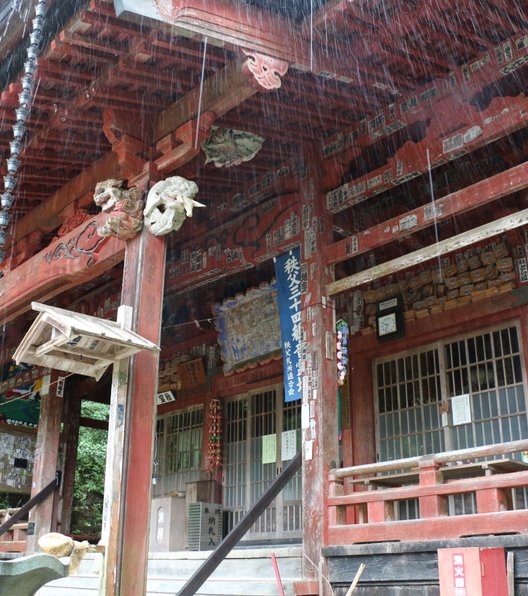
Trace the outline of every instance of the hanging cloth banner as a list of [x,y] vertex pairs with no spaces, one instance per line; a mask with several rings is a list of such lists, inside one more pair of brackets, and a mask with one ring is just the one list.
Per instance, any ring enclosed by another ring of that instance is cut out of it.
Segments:
[[283,361],[285,397],[285,402],[290,402],[302,398],[302,386],[300,368],[302,357],[301,299],[301,272],[300,249],[296,248],[275,258],[275,271],[278,296],[278,303]]

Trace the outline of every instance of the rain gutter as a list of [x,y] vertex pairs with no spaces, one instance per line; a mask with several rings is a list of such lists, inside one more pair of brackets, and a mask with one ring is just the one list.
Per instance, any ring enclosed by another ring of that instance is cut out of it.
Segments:
[[[13,16],[16,20],[9,26],[7,35],[0,42],[0,56],[5,57],[0,63],[0,92],[6,89],[16,78],[22,72],[27,55],[27,50],[29,43],[29,33],[31,29],[28,24],[19,18]],[[43,32],[43,50],[47,47],[50,42],[64,26],[68,20],[88,4],[88,0],[56,0],[50,3]],[[31,12],[28,16],[28,20],[33,17],[34,7],[31,7]],[[2,13],[7,22],[9,18],[7,14]],[[34,5],[32,0],[29,4]]]

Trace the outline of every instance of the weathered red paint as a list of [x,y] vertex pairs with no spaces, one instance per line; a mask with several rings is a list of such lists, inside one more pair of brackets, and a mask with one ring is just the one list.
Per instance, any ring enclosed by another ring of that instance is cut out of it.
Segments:
[[303,382],[303,402],[309,405],[310,427],[302,429],[303,443],[303,545],[308,564],[304,566],[303,575],[305,579],[314,579],[317,575],[318,566],[321,559],[321,551],[326,539],[326,522],[325,505],[329,487],[328,480],[329,470],[338,464],[337,392],[337,372],[334,353],[335,341],[335,320],[332,301],[328,301],[323,291],[332,275],[325,264],[322,249],[328,241],[331,228],[330,216],[324,211],[320,197],[318,159],[314,151],[307,158],[307,176],[301,183],[301,207],[304,225],[301,249],[302,277],[307,284],[302,302],[303,314],[302,319],[303,333],[307,343],[307,353]]
[[0,308],[4,320],[8,321],[30,309],[31,301],[45,302],[75,286],[97,277],[123,259],[124,251],[124,242],[114,237],[100,238],[95,231],[103,222],[106,217],[103,213],[86,222],[68,234],[58,239],[47,248],[34,256],[9,273],[4,280],[4,286],[0,294]]
[[[156,412],[155,399],[158,383],[158,357],[147,353],[139,353],[132,359],[129,369],[129,378],[127,424],[128,429],[125,440],[125,477],[121,496],[124,506],[117,561],[117,594],[139,596],[145,593],[147,566],[153,441]],[[134,312],[133,330],[143,337],[158,343],[160,335],[165,266],[165,238],[152,236],[145,228],[140,235],[128,243],[123,282],[122,303],[131,306]]]

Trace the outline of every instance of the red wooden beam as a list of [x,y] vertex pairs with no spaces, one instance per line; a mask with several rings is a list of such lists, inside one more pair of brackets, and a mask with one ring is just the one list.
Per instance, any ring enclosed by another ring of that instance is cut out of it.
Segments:
[[374,226],[355,235],[335,243],[326,248],[326,263],[335,264],[407,236],[434,224],[435,220],[439,222],[486,204],[528,187],[528,161],[508,170],[474,184],[435,201],[434,206],[429,203]]
[[459,538],[463,536],[470,536],[487,534],[526,533],[528,529],[528,518],[525,511],[504,511],[497,513],[488,513],[418,520],[409,520],[402,522],[390,522],[370,524],[361,524],[350,526],[333,526],[328,529],[328,546],[348,545],[364,542],[410,541],[418,541],[423,540],[425,536],[434,536],[435,540]]
[[257,265],[299,243],[301,227],[300,210],[296,194],[273,199],[256,206],[254,210],[212,230],[204,236],[185,243],[181,246],[179,259],[173,259],[167,266],[167,293],[195,288],[225,276]]
[[[369,145],[378,138],[387,136],[418,121],[435,118],[437,114],[437,104],[440,100],[454,96],[458,98],[458,102],[469,100],[478,91],[491,83],[499,80],[521,68],[528,58],[528,46],[516,43],[519,35],[505,41],[504,45],[497,46],[492,57],[483,54],[481,61],[475,60],[457,67],[449,76],[434,81],[418,88],[411,93],[397,100],[387,108],[378,113],[370,119],[361,121],[359,128],[337,133],[328,140],[322,150],[324,156],[329,157],[345,150]],[[504,49],[507,45],[511,47],[511,52],[506,55]],[[459,120],[461,113],[455,117]]]
[[[407,142],[384,165],[329,192],[326,196],[326,205],[331,212],[335,213],[423,174],[428,171],[429,166],[435,168],[464,154],[472,152],[520,129],[528,125],[528,98],[523,95],[516,97],[496,97],[485,111],[478,112],[469,104],[461,104],[451,97],[434,104],[435,116],[419,111],[415,115],[430,122],[424,138],[417,143]],[[359,144],[368,142],[363,138]],[[442,130],[442,126],[449,130]]]
[[114,237],[100,238],[96,233],[96,229],[107,219],[105,214],[100,214],[53,243],[47,248],[5,275],[0,294],[0,309],[4,321],[8,321],[30,309],[31,300],[45,302],[75,286],[98,276],[123,259],[125,242]]

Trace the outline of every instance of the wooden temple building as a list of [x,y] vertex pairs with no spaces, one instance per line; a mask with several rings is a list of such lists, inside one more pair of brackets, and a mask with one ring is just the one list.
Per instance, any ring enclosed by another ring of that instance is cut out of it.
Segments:
[[[192,504],[213,504],[227,535],[300,451],[302,466],[241,540],[241,545],[302,545],[304,572],[295,586],[296,594],[346,593],[361,564],[366,564],[356,594],[439,594],[437,551],[447,548],[498,548],[516,594],[528,594],[528,6],[525,0],[48,0],[23,0],[0,6],[0,216],[1,432],[34,440],[34,464],[24,486],[35,495],[62,471],[61,487],[31,511],[27,550],[33,552],[36,537],[50,531],[69,533],[81,401],[111,402],[105,519],[106,594],[144,595],[149,549],[189,549]],[[155,348],[122,360],[105,351],[98,369],[91,354],[102,337],[65,334],[61,311],[116,322],[120,305],[130,308],[119,324]],[[36,316],[32,302],[54,329],[44,343],[27,345],[25,365],[12,359]],[[276,267],[288,255],[289,302],[281,301]],[[294,345],[281,339],[284,310],[293,326]],[[0,470],[1,488],[14,486],[7,459]],[[152,507],[172,507],[161,531]],[[8,409],[15,396],[24,407]]]

